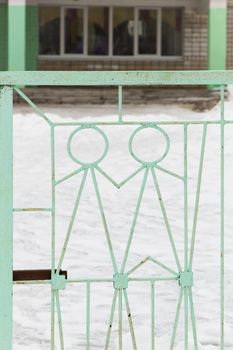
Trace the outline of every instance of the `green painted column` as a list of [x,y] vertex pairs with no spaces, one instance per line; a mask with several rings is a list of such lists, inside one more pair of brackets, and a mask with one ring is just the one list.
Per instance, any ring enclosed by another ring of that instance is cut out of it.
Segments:
[[8,0],[8,70],[13,71],[22,71],[26,70],[26,39],[25,35],[26,31],[26,4],[25,0]]
[[209,58],[208,62],[209,70],[222,70],[226,69],[227,47],[227,0],[210,0],[209,15]]
[[38,9],[37,0],[8,0],[8,70],[14,71],[35,70],[37,69],[38,50]]
[[0,350],[12,350],[12,331],[13,323],[12,316],[13,272],[12,274],[13,266],[13,153],[12,130],[13,98],[12,87],[0,87],[0,160],[1,164],[0,171]]
[[0,0],[0,71],[2,71],[7,70],[7,5],[6,1],[4,1]]

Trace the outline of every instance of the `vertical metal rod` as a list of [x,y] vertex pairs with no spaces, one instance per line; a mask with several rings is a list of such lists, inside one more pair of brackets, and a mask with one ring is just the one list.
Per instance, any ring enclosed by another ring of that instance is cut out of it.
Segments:
[[113,321],[115,310],[116,303],[116,299],[118,294],[117,290],[115,289],[112,303],[111,310],[110,318],[109,323],[107,334],[104,350],[108,350],[110,341],[111,334]]
[[155,348],[155,296],[154,285],[155,285],[154,281],[151,281],[151,350],[154,350]]
[[0,90],[0,157],[1,161],[0,174],[0,268],[0,339],[0,349],[12,350],[12,325],[13,321],[12,316],[12,296],[13,292],[12,288],[13,252],[13,181],[13,146],[12,133],[13,97],[12,88],[8,87],[2,87]]
[[184,124],[184,262],[185,270],[189,269],[188,268],[188,141],[187,128],[187,124]]
[[55,348],[55,292],[52,288],[51,286],[51,350],[54,350]]
[[135,334],[132,320],[132,316],[129,304],[128,296],[127,291],[126,289],[123,290],[125,302],[126,306],[127,314],[129,325],[131,336],[133,348],[135,350],[137,350],[137,347]]
[[190,312],[192,324],[193,336],[195,350],[198,350],[197,332],[196,329],[196,321],[194,309],[192,293],[192,289],[190,287],[188,290],[189,296],[190,308]]
[[188,320],[188,289],[186,286],[184,289],[184,313],[185,331],[184,348],[186,350],[188,350],[189,335]]
[[[187,125],[185,122],[184,127],[184,268],[186,272],[188,269],[188,140]],[[188,297],[187,288],[184,288],[184,331],[185,335],[184,348],[186,350],[188,350],[188,338],[189,334],[188,321]]]
[[[54,127],[50,127],[50,136],[51,158],[51,199],[52,203],[51,208],[52,208],[51,215],[51,277],[52,279],[54,274],[55,268],[55,223],[56,205],[55,184],[55,131]],[[54,291],[51,286],[51,350],[55,350],[55,291]]]
[[89,350],[90,350],[90,284],[89,280],[86,284],[86,349]]
[[177,329],[179,320],[180,312],[183,296],[183,288],[180,288],[178,300],[176,311],[175,320],[173,328],[172,337],[171,336],[170,350],[173,350],[174,348],[175,341],[176,337]]
[[220,300],[221,298],[220,305],[221,323],[220,327],[221,331],[221,350],[224,350],[225,341],[224,338],[224,330],[225,312],[224,308],[225,300],[224,282],[225,278],[224,279],[225,268],[224,264],[225,264],[224,258],[225,243],[224,239],[225,231],[225,223],[224,225],[225,219],[224,213],[225,207],[225,154],[224,150],[225,146],[225,117],[224,102],[225,88],[223,84],[221,87],[221,145],[221,151],[220,178],[221,206],[221,226],[220,230],[221,234],[220,243],[221,247],[220,250],[220,268],[221,272],[220,283]]
[[119,317],[119,325],[118,334],[119,346],[119,350],[122,350],[122,289],[119,289],[118,294],[118,303],[119,309],[118,307]]
[[122,120],[122,107],[123,93],[122,86],[118,86],[118,120],[121,124]]
[[60,304],[59,291],[57,290],[55,291],[56,303],[57,311],[58,323],[59,331],[60,345],[60,349],[63,350],[64,350],[64,343],[63,328],[62,324],[61,309]]

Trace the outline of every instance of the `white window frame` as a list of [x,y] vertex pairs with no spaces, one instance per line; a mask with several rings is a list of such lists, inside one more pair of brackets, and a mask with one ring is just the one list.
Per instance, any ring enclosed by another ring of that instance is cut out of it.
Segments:
[[[119,5],[107,6],[98,6],[93,4],[92,6],[76,5],[60,5],[50,4],[42,4],[39,6],[60,7],[60,53],[57,55],[39,55],[39,59],[44,60],[102,60],[121,61],[128,60],[137,60],[142,61],[146,60],[155,61],[180,61],[183,59],[183,55],[179,56],[162,56],[161,51],[162,47],[161,43],[162,17],[162,8],[168,8],[168,6],[161,7],[155,6],[134,6],[130,5],[126,6]],[[114,8],[118,8],[121,7],[134,8],[134,20],[136,24],[134,32],[134,55],[120,56],[113,55],[113,14]],[[109,55],[88,55],[88,7],[109,7]],[[84,43],[83,54],[65,53],[65,9],[82,9],[84,14],[83,22],[84,22],[83,36]],[[138,34],[139,12],[141,10],[157,10],[157,54],[138,54]],[[172,8],[184,8],[180,6],[172,6]]]

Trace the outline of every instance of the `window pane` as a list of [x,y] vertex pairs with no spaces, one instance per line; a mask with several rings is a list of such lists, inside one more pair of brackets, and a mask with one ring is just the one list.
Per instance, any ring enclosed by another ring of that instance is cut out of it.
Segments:
[[144,9],[139,11],[138,35],[139,45],[139,54],[156,54],[157,52],[157,11],[155,10],[144,10]]
[[122,55],[124,56],[129,55],[129,56],[134,54],[134,8],[115,8],[113,16],[113,55]]
[[39,53],[43,55],[58,55],[60,52],[60,7],[40,7],[39,24]]
[[83,41],[84,23],[84,10],[82,9],[66,9],[65,14],[65,53],[82,54],[83,54],[83,47],[84,39]]
[[95,8],[91,7],[90,6],[88,14],[88,55],[108,55],[108,50],[109,30],[109,8],[103,8],[99,7]]
[[182,37],[183,17],[183,13],[182,9],[174,9],[168,8],[170,9],[163,9],[162,12],[162,55],[165,56],[178,56],[182,55]]

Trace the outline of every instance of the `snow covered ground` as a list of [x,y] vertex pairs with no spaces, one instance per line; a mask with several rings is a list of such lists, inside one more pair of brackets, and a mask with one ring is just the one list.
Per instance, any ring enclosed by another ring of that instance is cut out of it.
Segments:
[[[197,239],[193,266],[194,276],[193,294],[197,324],[198,339],[202,350],[219,350],[220,332],[220,284],[220,134],[219,126],[208,126],[202,188],[197,229]],[[27,107],[16,107],[14,118],[14,187],[14,207],[50,207],[50,167],[49,128],[43,120]],[[113,272],[103,227],[91,177],[88,175],[76,220],[62,268],[68,270],[69,278],[94,277],[112,278]],[[50,348],[50,287],[41,285],[16,285],[14,289],[14,350],[44,350]],[[152,178],[149,175],[126,266],[126,272],[147,256],[152,256],[177,271]],[[50,225],[50,215],[45,213],[14,213],[14,269],[49,268],[51,236]],[[97,177],[118,267],[122,261],[143,176],[143,171],[119,190],[97,173]],[[226,349],[233,350],[233,233],[233,186],[232,182],[233,166],[233,127],[229,124],[226,128],[226,232],[225,271],[226,287],[225,293],[226,311]],[[61,305],[64,331],[65,349],[85,349],[86,315],[85,284],[69,284],[61,294]],[[103,130],[109,139],[109,153],[99,165],[119,183],[140,166],[128,153],[128,140],[136,126],[119,127],[103,126]],[[155,283],[155,318],[156,350],[168,350],[174,320],[179,288],[175,280]],[[180,180],[158,171],[157,175],[178,253],[182,264],[184,255],[183,186]],[[150,298],[150,283],[134,282],[129,284],[128,293],[138,346],[139,350],[149,350],[151,337]],[[104,349],[105,340],[113,293],[112,283],[96,284],[91,284],[91,349]],[[198,113],[179,106],[127,106],[124,110],[124,120],[215,120],[220,117],[219,106],[205,113]],[[80,174],[57,186],[57,213],[56,250],[59,257],[82,176]],[[105,121],[116,120],[116,108],[111,106],[83,107],[60,107],[44,108],[50,119],[58,121]],[[189,140],[188,148],[189,182],[189,238],[191,235],[202,132],[202,126],[190,126],[188,130]],[[180,125],[163,127],[170,139],[171,144],[169,152],[160,165],[181,175],[183,171],[183,131]],[[58,127],[56,133],[56,175],[59,179],[78,167],[69,157],[66,148],[67,140],[74,127]],[[135,145],[138,154],[147,160],[163,153],[164,141],[151,132],[140,135]],[[103,145],[94,133],[89,132],[88,138],[80,134],[76,155],[92,159],[100,154]],[[169,276],[167,272],[148,262],[136,272],[133,276]],[[123,303],[123,345],[126,350],[132,349],[125,307]],[[176,349],[183,349],[183,330],[184,316],[183,305],[176,340]],[[116,309],[112,333],[110,349],[117,349],[118,314]],[[226,103],[226,119],[233,119],[233,102]],[[191,323],[190,321],[190,350],[193,349]]]

